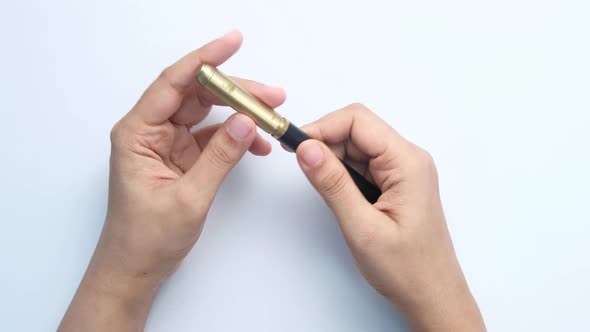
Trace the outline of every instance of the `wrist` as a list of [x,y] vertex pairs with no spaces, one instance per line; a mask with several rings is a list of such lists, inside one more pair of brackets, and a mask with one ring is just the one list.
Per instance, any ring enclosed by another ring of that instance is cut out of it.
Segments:
[[122,262],[122,258],[115,255],[110,255],[103,250],[97,248],[91,260],[81,283],[80,288],[84,288],[102,297],[110,299],[120,304],[131,308],[151,303],[165,279],[165,278],[157,274],[133,270],[129,268]]
[[104,262],[100,252],[96,252],[93,257],[75,295],[59,327],[59,331],[132,331],[142,331],[156,294],[162,284],[158,280],[139,275],[135,276],[124,272]]
[[433,292],[430,296],[408,303],[399,306],[401,310],[411,326],[412,331],[452,331],[456,332],[465,331],[473,332],[478,331],[486,331],[485,325],[477,304],[466,284],[459,285],[453,289],[449,288],[437,292]]

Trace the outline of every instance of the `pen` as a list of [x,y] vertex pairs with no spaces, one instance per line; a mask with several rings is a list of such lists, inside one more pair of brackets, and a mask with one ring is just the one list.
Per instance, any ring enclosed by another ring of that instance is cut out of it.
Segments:
[[[200,67],[197,73],[197,80],[202,86],[221,99],[229,106],[238,112],[242,113],[252,118],[258,127],[262,129],[278,140],[285,146],[292,151],[296,151],[297,147],[304,141],[311,138],[309,136],[260,100],[248,92],[222,73],[217,68],[203,63]],[[370,182],[350,166],[341,160],[346,169],[359,189],[367,200],[371,203],[375,203],[378,199],[381,193],[377,186]]]

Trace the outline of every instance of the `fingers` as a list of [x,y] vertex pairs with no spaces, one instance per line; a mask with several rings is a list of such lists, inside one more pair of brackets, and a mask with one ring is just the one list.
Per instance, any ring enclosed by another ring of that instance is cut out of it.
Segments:
[[[207,115],[211,105],[225,105],[222,101],[205,89],[199,86],[196,93],[185,97],[180,109],[169,119],[175,123],[191,126],[196,124],[203,120]],[[276,108],[284,103],[286,99],[285,91],[282,88],[270,86],[254,81],[238,78],[231,78],[237,83],[251,93],[260,99],[272,108]]]
[[346,220],[356,220],[362,217],[372,206],[364,197],[357,187],[339,159],[335,156],[327,146],[316,140],[307,140],[300,145],[296,152],[299,163],[303,171],[311,183],[324,199],[329,207],[333,210],[337,218],[346,224]]
[[320,140],[329,145],[345,142],[350,140],[359,151],[366,154],[371,158],[375,158],[383,154],[390,147],[396,149],[405,148],[407,141],[400,136],[394,129],[364,106],[360,104],[352,104],[340,110],[331,113],[314,122],[303,127],[306,132],[314,138]]
[[[346,156],[346,160],[365,162],[368,166],[368,173],[383,193],[387,191],[399,180],[400,170],[406,171],[412,168],[410,163],[414,149],[412,144],[407,141],[385,122],[361,104],[353,104],[342,109],[329,114],[303,128],[310,136],[324,142]],[[362,172],[365,168],[359,168]]]
[[[237,77],[231,77],[232,80],[240,86],[248,91],[260,99],[272,108],[276,108],[284,103],[286,99],[286,93],[282,88],[268,85],[255,81]],[[215,96],[204,89],[203,90],[199,97],[204,106],[219,105],[227,105]]]
[[[193,133],[194,138],[201,150],[209,143],[209,141],[214,134],[223,124],[216,124],[201,129]],[[263,156],[267,155],[271,152],[272,148],[271,144],[268,141],[258,134],[257,134],[249,149],[252,154],[259,156]]]
[[272,147],[270,143],[259,135],[258,133],[257,135],[249,149],[250,152],[255,155],[260,156],[264,156],[268,155],[272,151]]
[[248,117],[241,114],[235,114],[228,119],[215,133],[205,147],[198,159],[188,172],[180,179],[183,194],[188,196],[198,198],[201,208],[208,208],[224,178],[242,157],[251,145],[255,138],[255,123]]
[[[242,42],[242,36],[240,32],[233,31],[219,38],[190,53],[171,66],[164,70],[160,76],[147,90],[129,114],[150,125],[159,124],[169,119],[181,106],[183,102],[183,96],[196,86],[195,74],[199,66],[203,63],[211,64],[217,67],[238,51]],[[201,106],[194,111],[207,112],[207,107]]]

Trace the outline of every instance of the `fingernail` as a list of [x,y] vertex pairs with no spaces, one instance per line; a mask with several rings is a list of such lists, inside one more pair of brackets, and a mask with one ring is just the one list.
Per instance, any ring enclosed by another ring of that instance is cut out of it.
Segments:
[[236,28],[233,29],[225,33],[221,38],[224,38],[232,34],[239,32],[240,31]]
[[277,85],[265,85],[268,87],[276,91],[281,93],[282,94],[286,95],[286,92],[284,88]]
[[302,145],[300,154],[302,162],[309,168],[313,168],[319,166],[324,159],[325,155],[323,150],[319,144],[319,143],[312,141]]
[[228,124],[226,128],[228,132],[235,140],[240,141],[244,139],[249,135],[252,130],[252,127],[249,120],[243,115],[238,114],[234,116],[230,119]]

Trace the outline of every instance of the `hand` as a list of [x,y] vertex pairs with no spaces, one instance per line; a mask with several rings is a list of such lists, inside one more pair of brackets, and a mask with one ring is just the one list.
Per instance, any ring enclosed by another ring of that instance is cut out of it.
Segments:
[[[233,115],[225,123],[208,127],[191,134],[190,128],[205,118],[213,104],[219,105],[220,101],[196,83],[195,74],[200,64],[220,65],[239,49],[242,39],[240,32],[233,32],[196,50],[162,72],[160,76],[147,90],[133,109],[114,126],[111,134],[112,148],[108,211],[101,237],[82,283],[60,327],[61,330],[141,330],[155,294],[160,286],[176,269],[198,239],[215,194],[227,174],[249,148],[252,154],[263,155],[270,153],[271,145],[256,134],[255,124],[250,118],[239,114]],[[271,106],[275,108],[285,101],[283,90],[236,78],[240,84]]]
[[[425,151],[404,139],[393,129],[362,105],[355,104],[330,114],[302,128],[307,134],[320,141],[308,140],[301,144],[297,150],[298,160],[303,171],[337,217],[340,227],[361,272],[374,288],[398,307],[405,315],[415,331],[484,331],[485,327],[480,312],[469,290],[456,257],[446,223],[439,195],[437,172],[431,156]],[[380,187],[383,194],[373,206],[360,193],[338,158],[344,160]]]

